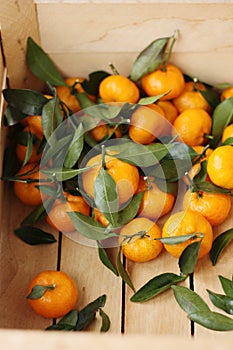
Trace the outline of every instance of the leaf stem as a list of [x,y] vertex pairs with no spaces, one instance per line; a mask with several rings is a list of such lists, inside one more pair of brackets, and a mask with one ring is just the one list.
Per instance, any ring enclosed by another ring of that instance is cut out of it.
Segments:
[[179,32],[180,31],[176,30],[171,38],[172,41],[171,42],[170,46],[166,55],[163,61],[163,66],[162,71],[164,72],[166,71],[166,67],[171,55],[172,51],[174,45],[176,40],[177,40]]

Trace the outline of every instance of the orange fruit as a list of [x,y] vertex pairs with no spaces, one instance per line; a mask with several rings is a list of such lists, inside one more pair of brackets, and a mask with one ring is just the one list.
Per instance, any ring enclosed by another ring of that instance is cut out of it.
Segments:
[[90,131],[90,134],[93,139],[97,142],[99,142],[103,140],[108,137],[114,136],[116,138],[121,138],[122,136],[122,134],[119,128],[114,126],[111,126],[105,123],[98,125]]
[[[118,200],[120,205],[128,201],[135,193],[138,187],[139,181],[139,173],[137,167],[121,160],[108,155],[105,155],[105,167],[107,172],[111,175],[117,186],[118,194]],[[91,197],[94,198],[94,183],[97,176],[100,170],[101,166],[101,161],[102,155],[98,154],[90,159],[85,166],[87,167],[94,166],[89,170],[82,174],[82,183],[84,191]]]
[[172,194],[161,191],[157,185],[153,182],[149,182],[147,186],[147,181],[141,175],[139,186],[137,192],[145,191],[141,203],[138,213],[139,216],[154,220],[168,213],[172,209],[174,202],[175,198]]
[[[173,237],[186,235],[196,233],[202,233],[203,237],[201,241],[200,249],[198,257],[199,259],[208,254],[212,246],[213,238],[213,231],[211,225],[206,218],[199,213],[189,210],[185,211],[181,211],[171,215],[164,224],[162,231],[162,237]],[[200,238],[196,238],[194,239],[190,239],[185,242],[173,245],[164,244],[165,249],[174,257],[179,258],[185,248],[190,244],[196,241],[200,240]]]
[[[146,218],[136,218],[132,220],[127,224],[120,230],[120,236],[119,241],[122,245],[122,251],[125,256],[130,260],[137,262],[146,262],[156,258],[159,255],[163,248],[163,244],[156,238],[161,238],[161,231],[158,225],[152,221]],[[143,231],[145,234],[141,236],[140,235]],[[124,239],[127,235],[129,238]],[[135,234],[139,233],[139,236]]]
[[178,113],[177,109],[174,104],[170,101],[169,100],[163,101],[159,100],[157,103],[157,105],[163,109],[165,116],[166,119],[172,124],[173,124],[178,115]]
[[142,144],[148,144],[153,142],[157,138],[163,135],[166,125],[166,120],[164,117],[164,111],[157,105],[154,104],[149,107],[145,106],[140,106],[133,112],[130,120],[130,124],[128,133],[130,138],[135,142]]
[[184,91],[176,98],[172,100],[177,109],[179,113],[180,113],[187,109],[194,108],[200,108],[205,110],[210,113],[211,109],[208,103],[202,95],[198,90],[206,90],[205,85],[199,82],[195,83],[191,81],[185,83]]
[[194,108],[190,109],[187,109],[180,114],[178,116],[174,122],[173,127],[172,134],[173,136],[178,135],[178,140],[185,143],[191,147],[195,146],[202,145],[206,142],[206,136],[210,134],[212,125],[212,120],[209,114],[205,110],[198,108]]
[[211,181],[216,185],[227,189],[233,189],[233,146],[228,145],[224,145],[224,146],[217,147],[211,154],[209,157],[207,165],[207,172]]
[[[37,206],[41,204],[42,202],[42,194],[37,186],[40,184],[40,179],[46,179],[46,175],[42,174],[39,170],[39,165],[36,163],[28,163],[22,168],[20,170],[16,175],[19,176],[20,180],[33,180],[36,182],[26,182],[14,181],[14,190],[15,194],[21,202],[22,202],[27,205]],[[45,182],[43,182],[44,186]]]
[[23,119],[21,123],[24,127],[28,127],[28,128],[32,134],[34,134],[41,138],[42,138],[44,134],[43,132],[42,121],[42,117],[40,116],[36,116],[30,115]]
[[233,123],[231,124],[230,124],[224,129],[221,140],[223,142],[229,138],[232,138],[233,136]]
[[89,206],[83,198],[82,196],[74,196],[68,193],[64,193],[67,202],[63,202],[59,201],[54,203],[54,205],[47,215],[46,220],[49,224],[52,227],[59,231],[67,233],[68,232],[72,232],[76,230],[76,229],[71,219],[68,214],[68,212],[79,212],[83,214],[88,216],[90,212],[90,208]]
[[[43,317],[48,318],[59,318],[64,316],[74,308],[76,304],[78,297],[78,290],[75,281],[68,275],[65,272],[59,271],[46,270],[41,272],[32,279],[29,285],[28,290],[27,299],[30,306],[34,312]],[[46,287],[44,293],[41,297],[34,299],[30,299],[30,294],[35,286],[41,286]]]
[[[192,166],[188,172],[188,179],[187,176],[183,176],[183,181],[184,181],[186,185],[190,185],[189,179],[191,179],[191,180],[197,175],[201,168],[201,167],[200,163],[204,161],[204,160],[208,160],[208,159],[210,155],[213,151],[212,149],[208,148],[205,153],[205,155],[204,157],[200,159],[200,161],[196,163]],[[203,150],[204,150],[204,146],[194,146],[192,147],[197,153],[202,154]],[[196,158],[193,160],[195,163]]]
[[195,192],[191,192],[189,189],[185,194],[183,200],[183,210],[191,210],[199,213],[203,215],[210,223],[213,226],[219,225],[225,221],[230,211],[231,207],[231,199],[229,195],[225,194],[218,193],[202,192],[201,191]]
[[109,222],[105,217],[99,210],[98,208],[95,208],[93,209],[94,213],[94,219],[103,225],[103,227],[107,227],[109,223]]
[[120,75],[110,75],[102,80],[99,87],[99,93],[100,97],[104,103],[113,102],[120,102],[137,103],[140,97],[139,90],[136,84],[128,78],[124,76]]
[[[28,160],[29,163],[34,163],[38,162],[41,158],[42,154],[42,150],[39,152],[40,143],[42,139],[43,136],[37,132],[37,133],[32,132],[32,130],[30,126],[28,126],[24,128],[22,132],[28,133],[26,132],[31,132],[32,136],[35,136],[36,141],[34,143],[33,141],[32,152],[30,157]],[[26,155],[27,150],[27,146],[23,145],[24,144],[17,143],[16,146],[16,155],[20,163],[23,163]]]
[[223,90],[220,96],[220,100],[223,101],[226,99],[231,98],[229,97],[233,97],[233,86],[231,86]]
[[[77,112],[81,109],[80,105],[75,96],[71,93],[71,89],[69,87],[71,87],[76,81],[80,82],[75,85],[75,89],[78,93],[82,93],[85,92],[80,83],[84,82],[84,78],[80,77],[72,77],[64,79],[68,86],[58,86],[56,88],[56,92],[58,97],[61,101],[65,103],[65,104],[73,113]],[[88,94],[88,97],[94,101],[95,101],[95,97]]]
[[146,75],[141,79],[142,87],[145,92],[148,96],[154,96],[166,93],[160,100],[167,100],[172,99],[180,95],[184,91],[185,82],[183,74],[179,68],[171,64],[167,64],[165,69],[162,67]]

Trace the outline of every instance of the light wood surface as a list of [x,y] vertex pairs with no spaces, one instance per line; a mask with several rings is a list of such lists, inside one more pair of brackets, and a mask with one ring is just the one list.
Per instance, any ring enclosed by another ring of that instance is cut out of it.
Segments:
[[[99,69],[109,70],[108,64],[112,61],[122,74],[129,74],[130,68],[139,51],[155,38],[172,34],[176,28],[180,30],[180,37],[175,46],[172,58],[185,72],[208,82],[219,83],[226,81],[233,83],[232,70],[233,45],[232,40],[232,20],[233,2],[221,2],[208,4],[187,2],[171,3],[157,2],[113,3],[87,2],[60,3],[37,1],[36,8],[32,0],[17,1],[1,0],[0,5],[0,20],[3,44],[7,67],[7,73],[11,87],[40,87],[40,83],[28,72],[25,62],[26,39],[30,34],[50,54],[64,75],[69,76],[81,75],[86,77],[91,71]],[[95,249],[84,244],[80,244],[65,236],[62,237],[60,268],[68,273],[76,280],[79,287],[79,299],[77,307],[81,308],[102,294],[107,293],[106,311],[110,316],[112,324],[110,335],[100,336],[96,333],[100,327],[99,320],[92,325],[88,333],[68,334],[25,331],[31,329],[44,329],[50,322],[35,315],[27,304],[25,296],[30,279],[42,269],[57,269],[58,243],[48,246],[31,247],[20,241],[13,232],[30,209],[21,205],[15,198],[11,188],[4,183],[4,195],[1,207],[2,211],[0,245],[0,341],[7,349],[36,349],[42,346],[51,350],[59,347],[64,349],[89,348],[94,345],[96,349],[115,348],[140,349],[145,346],[149,349],[156,346],[162,349],[171,347],[197,349],[201,346],[211,350],[224,349],[232,349],[233,332],[221,333],[212,332],[195,325],[195,341],[191,340],[190,323],[185,314],[177,305],[170,291],[144,304],[135,304],[129,301],[132,292],[127,288],[122,290],[121,280],[101,265]],[[232,256],[233,250],[232,244],[224,253],[216,266],[212,267],[209,259],[205,258],[198,263],[194,278],[194,288],[207,301],[206,287],[218,293],[220,287],[217,275],[221,274],[229,278],[232,274]],[[177,261],[164,252],[158,259],[148,264],[127,263],[127,268],[137,289],[155,275],[166,271],[178,273]],[[217,230],[215,235],[232,226],[232,211],[228,221]],[[0,78],[5,85],[5,70],[0,56]],[[1,127],[1,158],[3,149],[5,129]],[[124,321],[123,327],[127,336],[121,337],[122,317]],[[188,280],[183,284],[188,286]]]

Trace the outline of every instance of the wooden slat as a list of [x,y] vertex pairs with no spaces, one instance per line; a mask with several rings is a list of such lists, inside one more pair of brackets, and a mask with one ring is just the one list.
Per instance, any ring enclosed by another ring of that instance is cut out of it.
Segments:
[[[180,32],[180,36],[175,45],[173,59],[186,73],[212,83],[233,80],[229,75],[231,65],[233,48],[231,34],[233,25],[231,16],[233,9],[233,4],[229,2],[208,4],[202,3],[178,3],[148,2],[143,3],[103,3],[81,3],[77,6],[73,3],[66,4],[62,3],[37,3],[39,24],[43,48],[53,57],[58,65],[66,75],[87,74],[96,69],[108,69],[108,65],[111,60],[122,74],[129,74],[132,61],[143,48],[157,37],[171,36],[177,28]],[[51,32],[51,28],[57,29]]]
[[32,36],[39,43],[39,35],[37,18],[35,5],[33,0],[14,1],[2,0],[0,3],[0,24],[5,58],[8,71],[8,77],[12,88],[24,88],[22,87],[38,88],[42,86],[41,82],[30,73],[27,68],[25,57],[27,37]]

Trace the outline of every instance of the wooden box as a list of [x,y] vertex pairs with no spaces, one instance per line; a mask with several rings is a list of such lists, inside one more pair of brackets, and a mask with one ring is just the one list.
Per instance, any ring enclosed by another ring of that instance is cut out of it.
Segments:
[[[0,282],[0,341],[2,349],[38,349],[42,347],[48,349],[70,349],[94,347],[98,349],[126,347],[134,349],[158,347],[163,349],[171,347],[196,349],[201,346],[210,349],[232,349],[233,332],[214,332],[197,325],[193,328],[185,313],[178,307],[171,290],[143,304],[136,304],[129,301],[131,291],[123,285],[121,279],[116,277],[99,262],[96,249],[79,244],[53,231],[58,243],[47,246],[28,246],[17,238],[12,232],[30,209],[18,202],[14,195],[10,184],[1,182]],[[233,1],[152,1],[148,0],[122,1],[87,1],[1,0],[0,5],[1,50],[0,61],[0,81],[1,87],[40,89],[40,82],[27,70],[25,59],[26,37],[31,36],[37,41],[56,63],[64,76],[86,76],[92,71],[100,69],[108,70],[109,61],[113,63],[121,73],[127,75],[134,60],[140,51],[155,38],[171,35],[177,28],[180,32],[180,37],[175,45],[172,60],[186,73],[210,84],[228,82],[233,84],[232,64],[233,54],[233,18]],[[43,270],[59,268],[65,271],[76,280],[79,287],[78,309],[82,307],[103,293],[107,294],[107,303],[105,308],[111,319],[111,329],[107,335],[99,335],[100,321],[96,321],[88,332],[74,333],[42,332],[52,322],[34,314],[28,305],[25,297],[28,284],[34,275]],[[208,257],[200,259],[194,274],[194,289],[213,307],[208,300],[207,288],[216,292],[222,292],[217,275],[223,275],[230,278],[233,272],[233,248],[232,243],[224,252],[217,265],[213,267]],[[137,289],[155,275],[169,270],[175,273],[179,272],[177,261],[165,253],[152,263],[142,264],[128,263],[127,268]],[[215,231],[215,235],[233,226],[232,211],[228,220]],[[3,156],[6,130],[2,124],[1,131],[1,165]],[[3,114],[4,103],[2,95],[0,101],[0,113]],[[189,279],[183,284],[189,287]]]

